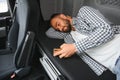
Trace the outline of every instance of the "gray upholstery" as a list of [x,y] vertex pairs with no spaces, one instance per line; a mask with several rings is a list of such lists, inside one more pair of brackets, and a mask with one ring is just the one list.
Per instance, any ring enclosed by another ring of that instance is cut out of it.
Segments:
[[10,54],[6,55],[2,55],[2,57],[0,54],[0,67],[1,65],[0,70],[0,74],[1,72],[0,76],[0,80],[12,73],[15,69],[16,70],[15,66],[13,62],[13,58],[14,54]]
[[109,21],[113,24],[119,25],[120,23],[120,13],[119,15],[120,11],[120,5],[119,7],[120,3],[119,4],[120,0],[84,0],[84,5],[90,6],[99,10]]
[[62,12],[63,2],[65,0],[51,0],[53,1],[49,0],[40,0],[41,11],[43,16],[44,20],[48,20],[52,14],[57,12],[60,13]]
[[[8,51],[7,49],[5,50],[0,50],[0,80],[2,79],[7,80],[9,79],[7,78],[10,78],[11,73],[15,72],[15,70],[19,70],[21,67],[24,71],[24,68],[31,66],[29,64],[33,55],[32,54],[33,43],[34,37],[33,33],[32,32],[32,36],[31,34],[27,34],[28,31],[32,31],[33,32],[36,33],[36,27],[38,27],[39,21],[39,6],[37,2],[37,0],[18,0],[17,5],[16,11],[15,14],[15,18],[8,35]],[[30,35],[30,37],[25,37],[27,36],[25,35]],[[23,74],[25,74],[26,73],[23,73],[19,75],[21,76]],[[29,39],[31,40],[27,39],[26,41],[26,39],[27,38],[31,38]],[[27,73],[26,70],[25,72]]]

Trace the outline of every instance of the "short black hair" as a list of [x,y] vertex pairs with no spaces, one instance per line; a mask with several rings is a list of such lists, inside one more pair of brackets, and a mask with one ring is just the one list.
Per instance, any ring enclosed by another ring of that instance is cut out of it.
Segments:
[[49,24],[52,28],[51,21],[52,19],[61,14],[62,13],[55,13],[53,14],[52,14],[49,20]]

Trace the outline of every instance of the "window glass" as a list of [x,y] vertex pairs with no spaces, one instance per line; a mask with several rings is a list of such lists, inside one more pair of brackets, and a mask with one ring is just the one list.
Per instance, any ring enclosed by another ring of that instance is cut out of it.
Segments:
[[7,0],[0,0],[0,13],[8,12],[8,9]]

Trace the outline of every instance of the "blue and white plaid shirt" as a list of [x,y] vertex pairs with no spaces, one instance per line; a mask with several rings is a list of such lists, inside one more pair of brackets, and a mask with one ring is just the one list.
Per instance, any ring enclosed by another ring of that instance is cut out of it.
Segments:
[[83,39],[83,40],[76,42],[75,43],[75,44],[77,48],[79,53],[81,53],[90,48],[97,46],[106,42],[107,42],[112,39],[114,35],[114,31],[112,27],[106,22],[105,17],[103,20],[103,17],[98,10],[85,6],[86,7],[83,7],[80,9],[78,14],[76,18],[74,19],[73,20],[74,24],[76,24],[75,26],[76,30],[80,33],[88,36],[88,37]]
[[110,26],[111,23],[106,19],[104,17],[99,11],[93,8],[87,6],[83,6],[79,11],[76,18],[73,18],[73,26],[75,27],[76,31],[80,33],[81,34],[89,36],[79,41],[75,42],[70,33],[65,33],[56,31],[52,28],[49,28],[47,32],[46,33],[47,36],[52,38],[63,39],[67,43],[73,43],[75,44],[78,51],[77,53],[85,63],[89,65],[89,66],[98,76],[102,74],[106,69],[107,71],[107,68],[102,65],[94,60],[89,56],[85,53],[85,50],[89,49],[93,47],[95,47],[107,42],[113,38],[115,34],[115,33],[119,33],[120,31],[117,30],[120,30],[120,27],[118,26],[112,27],[114,26]]

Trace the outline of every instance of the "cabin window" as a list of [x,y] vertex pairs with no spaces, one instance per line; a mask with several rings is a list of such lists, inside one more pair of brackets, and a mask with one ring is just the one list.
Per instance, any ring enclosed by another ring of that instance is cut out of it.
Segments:
[[0,0],[0,13],[3,13],[8,12],[8,7],[7,0]]

